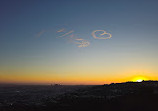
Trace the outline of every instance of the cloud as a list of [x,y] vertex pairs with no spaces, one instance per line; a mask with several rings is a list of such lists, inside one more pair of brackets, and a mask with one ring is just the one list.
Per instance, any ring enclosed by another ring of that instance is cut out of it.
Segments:
[[77,40],[85,40],[80,38],[78,39],[74,39]]
[[[88,41],[81,38],[76,38],[74,34],[74,32],[75,31],[71,30],[70,31],[56,38],[60,38],[66,36],[70,34],[70,36],[68,36],[68,38],[72,43],[77,44],[79,45],[76,47],[88,47],[90,45],[90,41],[89,43]],[[59,30],[58,29],[57,33],[60,32],[58,33],[63,32],[66,30],[64,28]]]
[[78,44],[77,48],[78,47],[88,47],[90,44],[90,42],[86,40],[82,39],[77,39],[79,40],[75,39],[78,41],[73,43]]
[[[60,36],[59,37],[63,37],[74,32],[73,30],[70,31]],[[57,37],[57,38],[58,38],[58,37]]]
[[72,34],[71,33],[70,38],[74,38],[74,36],[76,35]]
[[[96,30],[92,32],[92,36],[96,39],[109,39],[113,36],[111,34],[106,32],[107,31],[101,30]],[[100,34],[99,33],[99,32],[104,32]]]
[[46,30],[42,30],[35,35],[38,37],[39,37],[46,32]]
[[58,32],[62,32],[66,30],[63,28],[57,31]]
[[76,47],[88,47],[90,44],[90,42],[84,40],[84,42],[83,40],[79,46]]

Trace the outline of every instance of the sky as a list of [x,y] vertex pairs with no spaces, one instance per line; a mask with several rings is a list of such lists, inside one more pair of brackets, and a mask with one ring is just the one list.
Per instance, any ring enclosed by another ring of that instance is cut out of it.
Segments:
[[116,82],[133,81],[135,78],[151,80],[158,80],[158,23],[158,0],[13,0],[1,0],[0,3],[0,83],[40,84],[52,84],[56,83],[61,84],[103,84]]

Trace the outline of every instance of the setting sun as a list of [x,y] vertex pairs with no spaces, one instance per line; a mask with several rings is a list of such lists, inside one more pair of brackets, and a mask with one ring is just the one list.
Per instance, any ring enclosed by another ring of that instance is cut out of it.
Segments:
[[140,76],[133,78],[132,81],[135,82],[142,82],[144,80],[149,80],[145,77]]
[[143,80],[142,79],[138,79],[137,82],[142,82]]

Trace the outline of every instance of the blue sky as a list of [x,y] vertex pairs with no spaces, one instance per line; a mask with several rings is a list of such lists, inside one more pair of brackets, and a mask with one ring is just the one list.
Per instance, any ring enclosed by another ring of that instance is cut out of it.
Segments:
[[[151,73],[156,77],[158,72],[156,68],[158,60],[157,58],[158,52],[157,53],[158,43],[158,13],[158,1],[156,0],[84,0],[45,0],[47,1],[39,0],[14,0],[16,1],[8,0],[1,0],[0,3],[0,51],[0,61],[1,71],[0,75],[7,81],[7,76],[5,79],[5,75],[9,75],[13,77],[15,75],[21,76],[26,75],[37,75],[39,69],[43,73],[40,75],[45,75],[45,71],[51,71],[51,77],[58,75],[60,74],[59,81],[64,81],[64,79],[60,80],[60,78],[73,76],[73,74],[69,75],[69,73],[74,73],[78,72],[77,76],[84,72],[83,78],[89,76],[89,67],[93,67],[98,74],[101,67],[102,71],[105,65],[105,69],[100,76],[107,78],[110,74],[118,76],[122,73],[126,73],[127,67],[134,67],[130,70],[138,70],[138,73],[142,72],[148,75]],[[66,37],[56,38],[61,34],[56,31],[63,28],[65,28],[67,32],[72,30],[76,38],[81,38],[86,40],[91,44],[87,47],[77,47],[77,44],[71,43]],[[92,33],[95,30],[104,30],[113,35],[112,38],[104,40],[93,38]],[[111,71],[112,68],[116,69],[118,73]],[[39,35],[41,36],[36,36],[42,31],[45,31]]]

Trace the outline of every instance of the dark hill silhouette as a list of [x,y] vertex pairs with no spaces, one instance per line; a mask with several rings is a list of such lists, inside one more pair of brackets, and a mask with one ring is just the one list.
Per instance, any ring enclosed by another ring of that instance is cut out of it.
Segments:
[[[157,111],[158,89],[158,81],[144,81],[140,82],[135,82],[115,83],[107,85],[89,86],[69,86],[59,85],[54,87],[50,86],[36,86],[38,87],[32,86],[26,86],[10,87],[12,91],[16,88],[16,92],[12,93],[8,91],[10,89],[8,88],[2,93],[3,90],[0,87],[0,111],[55,111],[131,111],[135,110],[142,111]],[[51,94],[56,91],[61,92],[65,90],[70,90],[55,96]],[[6,97],[10,95],[13,95],[14,99],[12,101],[12,96],[9,98]],[[39,98],[31,98],[31,95],[37,96]],[[23,89],[25,90],[20,90]]]

